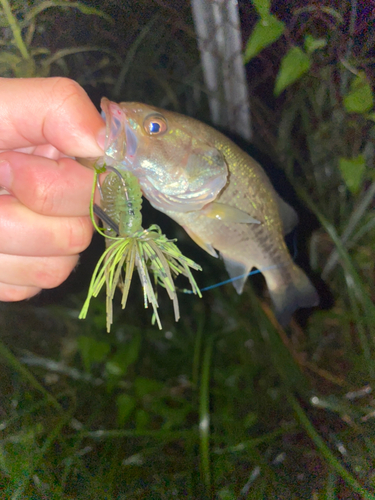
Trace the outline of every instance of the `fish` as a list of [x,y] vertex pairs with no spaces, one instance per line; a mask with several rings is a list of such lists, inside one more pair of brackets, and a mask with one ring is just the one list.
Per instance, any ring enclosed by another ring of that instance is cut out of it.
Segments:
[[175,220],[200,247],[213,257],[221,257],[238,294],[242,294],[248,273],[254,268],[258,269],[264,276],[277,320],[283,327],[289,323],[292,315],[297,309],[317,306],[319,302],[318,294],[306,274],[293,262],[283,238],[297,225],[298,217],[295,211],[278,195],[261,165],[220,132],[196,119],[149,105],[135,102],[114,103],[103,97],[101,105],[106,120],[107,130],[104,162],[108,165],[132,172],[138,179],[143,195],[153,207]]

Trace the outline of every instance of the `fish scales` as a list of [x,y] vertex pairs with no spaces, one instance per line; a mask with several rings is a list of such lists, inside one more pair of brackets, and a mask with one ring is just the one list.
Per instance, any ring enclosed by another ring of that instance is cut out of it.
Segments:
[[[318,304],[317,293],[303,271],[294,264],[284,241],[284,235],[292,229],[298,220],[294,210],[279,197],[261,166],[235,144],[218,131],[190,117],[138,103],[114,103],[103,98],[102,106],[107,118],[107,137],[106,162],[131,171],[138,178],[143,194],[155,208],[167,214],[181,225],[198,245],[216,258],[220,253],[231,278],[248,274],[254,267],[260,270],[265,277],[278,320],[287,325],[293,312],[300,307],[310,307]],[[242,293],[246,277],[232,281],[237,293]]]

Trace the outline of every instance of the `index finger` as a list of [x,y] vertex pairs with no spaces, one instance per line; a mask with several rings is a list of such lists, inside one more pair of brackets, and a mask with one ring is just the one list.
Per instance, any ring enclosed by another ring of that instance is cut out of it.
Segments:
[[72,79],[59,78],[44,78],[16,79],[0,78],[0,150],[13,149],[45,144],[51,144],[64,154],[69,156],[94,157],[104,154],[102,148],[98,143],[98,139],[104,141],[104,123],[100,115],[82,87]]

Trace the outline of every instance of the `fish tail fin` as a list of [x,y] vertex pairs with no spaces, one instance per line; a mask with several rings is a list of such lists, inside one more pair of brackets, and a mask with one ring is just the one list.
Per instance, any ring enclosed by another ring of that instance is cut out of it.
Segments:
[[292,315],[297,309],[313,307],[319,305],[319,297],[316,290],[304,272],[294,264],[291,270],[292,280],[286,283],[281,280],[275,280],[275,275],[270,271],[264,273],[274,307],[276,317],[282,326],[286,326],[290,321]]

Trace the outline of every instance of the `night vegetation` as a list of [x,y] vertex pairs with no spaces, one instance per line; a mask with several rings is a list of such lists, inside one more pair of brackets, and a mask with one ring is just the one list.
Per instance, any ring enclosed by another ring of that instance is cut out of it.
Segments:
[[[141,288],[133,283],[125,312],[115,304],[112,331],[106,334],[105,296],[92,301],[86,321],[78,320],[94,267],[105,245],[97,234],[78,267],[63,286],[23,303],[0,304],[1,357],[0,396],[0,496],[5,499],[171,499],[375,499],[375,399],[375,333],[374,92],[374,11],[369,2],[343,1],[324,2],[275,0],[269,10],[268,1],[239,1],[255,148],[244,145],[261,162],[284,198],[296,208],[302,222],[289,242],[298,262],[313,280],[322,300],[318,310],[298,312],[285,331],[276,323],[260,276],[251,277],[240,297],[230,284],[204,292],[202,297],[179,293],[181,320],[176,324],[168,297],[161,290],[159,300],[163,331],[150,324],[150,311],[144,311]],[[89,1],[84,2],[0,0],[0,75],[9,77],[68,76],[83,85],[97,106],[103,95],[113,100],[142,101],[211,121],[190,5],[187,0]],[[166,235],[177,238],[183,253],[202,266],[203,272],[194,274],[200,288],[228,279],[221,261],[211,258],[193,244],[181,228],[144,202],[142,213],[147,223],[158,223]]]

